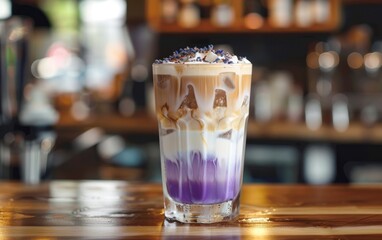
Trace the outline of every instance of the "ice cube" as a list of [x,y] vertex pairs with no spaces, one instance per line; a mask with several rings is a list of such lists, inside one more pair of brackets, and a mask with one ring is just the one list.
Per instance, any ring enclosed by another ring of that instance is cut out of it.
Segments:
[[162,89],[165,89],[169,84],[169,82],[172,77],[171,75],[157,75],[157,86]]
[[208,62],[214,62],[218,57],[216,54],[211,51],[209,51],[206,55],[204,60]]
[[169,108],[167,103],[166,103],[161,107],[161,111],[163,116],[167,116],[168,114]]
[[215,91],[215,95],[213,108],[220,107],[227,107],[227,103],[226,92],[224,90],[220,89],[216,89]]
[[160,128],[159,133],[160,136],[165,136],[174,132],[176,130],[172,129],[164,129]]
[[219,121],[225,117],[226,109],[226,107],[217,107],[213,109],[213,115],[215,119]]
[[203,59],[205,55],[201,53],[197,52],[195,55],[194,59],[199,62],[203,60],[201,59]]
[[249,99],[248,101],[249,97],[247,96],[245,96],[242,103],[242,107],[247,107],[249,103]]
[[178,111],[170,111],[169,107],[167,103],[165,103],[161,108],[161,112],[163,116],[167,118],[171,121],[176,121],[181,117],[181,113]]
[[219,138],[230,139],[231,139],[232,133],[232,129],[231,129],[227,131],[218,135]]
[[233,57],[229,60],[231,61],[235,64],[239,63],[238,62],[238,57],[236,55],[232,56]]
[[185,97],[179,108],[179,109],[183,109],[187,108],[192,109],[197,109],[198,107],[198,105],[195,96],[194,89],[192,85],[188,85],[188,93]]
[[234,81],[235,77],[235,72],[224,72],[219,74],[219,80],[222,86],[227,90],[231,90],[235,89],[235,85]]

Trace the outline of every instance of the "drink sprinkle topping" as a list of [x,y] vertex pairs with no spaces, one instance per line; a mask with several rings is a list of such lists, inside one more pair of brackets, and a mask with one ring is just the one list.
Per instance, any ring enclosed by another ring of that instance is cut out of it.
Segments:
[[191,47],[180,48],[179,50],[173,52],[171,56],[161,59],[155,60],[154,64],[185,64],[185,63],[189,64],[212,63],[210,64],[217,63],[230,64],[247,63],[251,62],[244,57],[238,57],[227,52],[221,49],[215,50],[212,44],[205,47],[200,48],[196,47],[189,48]]

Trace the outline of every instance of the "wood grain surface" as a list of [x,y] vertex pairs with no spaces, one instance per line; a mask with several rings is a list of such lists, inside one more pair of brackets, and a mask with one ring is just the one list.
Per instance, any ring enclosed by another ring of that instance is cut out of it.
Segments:
[[382,239],[382,185],[353,185],[317,186],[295,185],[245,185],[242,192],[240,217],[234,222],[207,225],[195,224],[184,224],[166,221],[163,214],[162,191],[161,184],[132,183],[117,181],[53,181],[34,186],[13,182],[0,182],[0,240],[11,239],[37,239],[41,240],[56,239],[233,239],[258,239],[262,240],[309,239]]

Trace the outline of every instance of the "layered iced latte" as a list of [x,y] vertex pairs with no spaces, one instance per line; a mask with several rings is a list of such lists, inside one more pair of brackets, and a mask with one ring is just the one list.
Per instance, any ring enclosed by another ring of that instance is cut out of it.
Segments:
[[159,126],[163,187],[165,202],[165,218],[186,222],[193,222],[208,223],[231,220],[238,215],[240,190],[241,189],[247,122],[249,107],[252,65],[247,59],[234,56],[221,50],[215,50],[211,46],[204,48],[189,48],[181,49],[168,58],[156,61],[153,65],[153,69],[156,109]]

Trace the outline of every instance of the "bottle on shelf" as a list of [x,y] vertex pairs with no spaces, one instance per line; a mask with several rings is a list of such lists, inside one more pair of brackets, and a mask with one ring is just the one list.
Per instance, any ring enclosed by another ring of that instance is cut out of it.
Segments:
[[309,27],[314,24],[314,6],[312,1],[308,0],[298,0],[295,5],[294,8],[295,22],[296,26],[301,27]]
[[201,13],[199,8],[195,2],[194,0],[182,0],[181,3],[181,8],[180,6],[177,22],[178,20],[178,25],[185,28],[193,28],[199,25],[201,21]]
[[337,95],[333,96],[332,103],[332,121],[334,129],[339,132],[343,132],[347,130],[349,126],[350,120],[350,115],[347,97],[343,94],[335,94]]
[[232,5],[229,0],[215,0],[215,4],[212,8],[211,15],[211,20],[212,24],[218,27],[228,27],[233,25],[235,18],[235,14]]
[[307,96],[305,106],[305,121],[308,128],[312,130],[317,130],[322,126],[323,120],[322,112],[322,108],[320,100],[318,96],[314,94],[311,94]]
[[291,0],[270,0],[269,2],[268,0],[269,17],[268,21],[271,26],[276,27],[288,27],[292,25],[293,21],[293,1]]
[[161,15],[162,19],[165,24],[172,24],[176,22],[178,10],[179,10],[178,1],[176,0],[162,0],[161,5]]
[[317,24],[324,24],[329,22],[330,18],[330,14],[331,8],[329,0],[314,0],[313,6],[314,22]]

